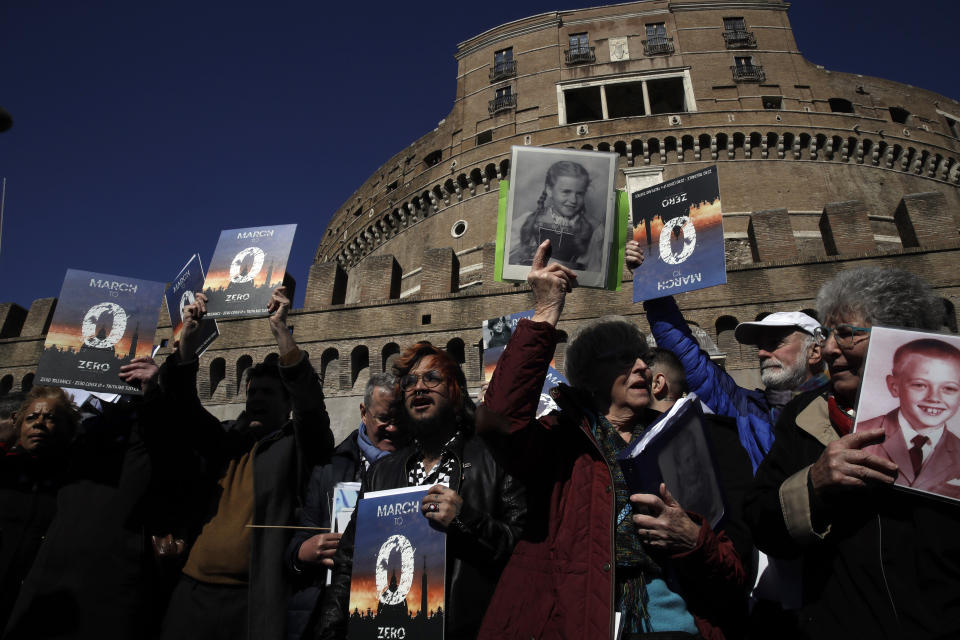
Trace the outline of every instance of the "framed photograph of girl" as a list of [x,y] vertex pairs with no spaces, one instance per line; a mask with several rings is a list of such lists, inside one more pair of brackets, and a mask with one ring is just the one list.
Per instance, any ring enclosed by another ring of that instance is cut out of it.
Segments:
[[502,273],[504,280],[524,280],[531,266],[535,250],[545,239],[550,239],[552,248],[551,262],[558,262],[577,272],[579,286],[603,288],[607,286],[610,258],[616,232],[616,202],[615,181],[617,154],[605,152],[514,146],[512,150],[509,196],[507,201]]

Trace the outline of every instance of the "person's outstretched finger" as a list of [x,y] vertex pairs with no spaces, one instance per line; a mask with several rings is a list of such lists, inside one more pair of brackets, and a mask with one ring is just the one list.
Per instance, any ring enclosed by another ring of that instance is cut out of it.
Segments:
[[533,259],[532,265],[532,269],[539,270],[546,267],[552,252],[550,240],[548,239],[542,242],[538,247]]

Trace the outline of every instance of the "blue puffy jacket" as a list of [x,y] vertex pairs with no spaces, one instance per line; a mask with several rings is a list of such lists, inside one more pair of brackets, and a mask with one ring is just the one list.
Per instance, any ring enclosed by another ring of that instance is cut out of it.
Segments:
[[[658,346],[674,353],[680,360],[684,368],[689,389],[695,393],[705,405],[717,414],[735,419],[740,442],[747,452],[752,464],[754,473],[774,442],[773,423],[780,407],[772,404],[766,392],[760,389],[750,390],[738,386],[732,377],[710,360],[709,356],[701,349],[672,297],[664,297],[643,302],[647,319]],[[791,394],[787,393],[783,400],[789,400]]]

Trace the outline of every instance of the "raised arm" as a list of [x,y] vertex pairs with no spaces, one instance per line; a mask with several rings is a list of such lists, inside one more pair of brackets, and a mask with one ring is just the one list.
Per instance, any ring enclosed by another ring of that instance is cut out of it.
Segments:
[[179,431],[197,452],[206,457],[220,455],[226,435],[219,421],[202,406],[197,390],[197,375],[199,368],[199,361],[196,355],[202,337],[199,332],[201,321],[206,312],[206,295],[197,292],[195,304],[185,306],[183,314],[183,329],[176,349],[161,367],[159,373],[159,387],[172,415],[176,416],[171,428]]
[[536,302],[534,314],[531,320],[521,320],[499,361],[484,396],[484,405],[478,415],[477,427],[480,432],[512,433],[526,427],[535,417],[541,389],[545,380],[549,364],[553,357],[558,334],[555,329],[564,305],[566,294],[575,286],[576,274],[560,264],[548,264],[551,243],[547,240],[539,246],[528,277]]
[[[674,353],[681,361],[690,391],[694,392],[702,402],[718,415],[736,418],[752,416],[750,423],[752,432],[745,445],[755,468],[764,455],[773,442],[772,426],[768,412],[763,407],[759,392],[740,387],[729,374],[711,360],[709,356],[700,346],[683,317],[673,297],[669,296],[645,301],[644,308],[651,331],[658,346]],[[638,243],[630,240],[625,248],[626,266],[633,271],[643,262],[643,253]],[[747,434],[740,433],[742,443]]]
[[305,352],[299,349],[286,322],[291,305],[286,288],[281,286],[274,291],[268,305],[269,325],[278,346],[281,377],[290,395],[297,440],[303,454],[306,467],[301,477],[305,477],[310,468],[329,457],[334,445],[329,418],[326,411],[321,383]]

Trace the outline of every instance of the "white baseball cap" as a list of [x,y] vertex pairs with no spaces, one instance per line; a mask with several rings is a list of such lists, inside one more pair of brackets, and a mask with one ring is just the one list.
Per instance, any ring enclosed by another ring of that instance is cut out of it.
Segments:
[[758,333],[771,328],[781,328],[792,327],[812,335],[816,335],[816,330],[821,327],[819,322],[807,314],[800,312],[774,312],[759,321],[739,323],[735,330],[735,338],[742,344],[756,344]]

